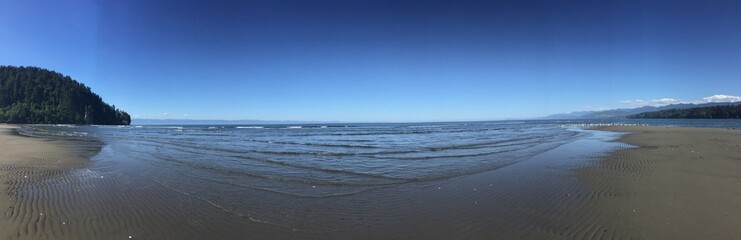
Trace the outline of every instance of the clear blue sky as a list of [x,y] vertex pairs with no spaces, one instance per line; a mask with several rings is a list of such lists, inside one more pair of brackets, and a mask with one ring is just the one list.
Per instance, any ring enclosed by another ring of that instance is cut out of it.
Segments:
[[168,1],[4,0],[0,6],[0,65],[33,65],[61,72],[89,86],[108,102],[127,111],[136,118],[243,119],[286,120],[394,121],[480,120],[535,117],[554,113],[601,108],[624,107],[623,100],[672,98],[690,101],[716,94],[738,95],[741,91],[741,1],[522,1],[280,1],[206,1],[174,0]]

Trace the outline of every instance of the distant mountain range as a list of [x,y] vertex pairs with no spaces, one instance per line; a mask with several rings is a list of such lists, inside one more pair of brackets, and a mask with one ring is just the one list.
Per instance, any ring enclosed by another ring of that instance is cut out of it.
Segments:
[[673,109],[685,109],[703,107],[705,107],[736,105],[740,102],[718,102],[716,103],[692,104],[674,104],[656,107],[652,106],[647,106],[636,108],[628,108],[599,111],[582,111],[550,115],[540,119],[593,119],[626,118],[627,116],[647,112],[652,112]]
[[[741,104],[741,102],[718,102],[716,103],[692,104],[675,104],[657,107],[651,106],[647,106],[635,108],[626,108],[598,111],[582,111],[550,115],[539,119],[600,119],[623,118],[628,118],[628,116],[643,113],[674,109],[685,109],[707,107],[736,105]],[[264,120],[204,120],[182,119],[132,119],[131,124],[140,125],[237,125],[241,124],[248,125],[275,124],[321,124],[342,123],[335,121],[286,121]]]

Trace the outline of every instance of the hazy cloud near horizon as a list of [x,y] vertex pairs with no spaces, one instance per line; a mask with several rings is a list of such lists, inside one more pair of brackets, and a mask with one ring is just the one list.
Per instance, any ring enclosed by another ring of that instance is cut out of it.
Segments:
[[679,99],[669,98],[665,98],[646,100],[639,99],[631,100],[625,100],[619,102],[622,104],[630,105],[634,107],[651,106],[663,106],[672,104],[689,103],[697,104],[719,102],[741,102],[741,96],[737,96],[720,94],[717,94],[712,96],[704,97],[700,100],[688,101],[684,101]]
[[720,95],[719,95],[715,95],[711,96],[703,98],[703,101],[707,103],[712,102],[737,102],[741,101],[741,96]]

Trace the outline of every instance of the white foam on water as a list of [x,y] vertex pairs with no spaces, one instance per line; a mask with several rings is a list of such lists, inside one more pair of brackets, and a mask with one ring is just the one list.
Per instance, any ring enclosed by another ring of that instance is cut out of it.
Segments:
[[584,123],[582,124],[561,124],[560,127],[569,128],[588,128],[599,127],[618,126],[650,126],[647,124],[634,124],[614,123]]

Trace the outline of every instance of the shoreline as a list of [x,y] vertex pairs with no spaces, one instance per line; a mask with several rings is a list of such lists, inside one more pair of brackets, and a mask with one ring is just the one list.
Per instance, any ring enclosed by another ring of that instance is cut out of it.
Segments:
[[[404,184],[370,190],[351,195],[321,198],[298,198],[241,188],[224,187],[213,189],[216,185],[192,185],[177,172],[135,167],[151,159],[133,157],[120,162],[110,153],[131,151],[131,146],[112,143],[101,150],[102,144],[84,140],[29,137],[13,134],[17,126],[0,124],[0,171],[3,177],[1,206],[6,210],[0,222],[0,239],[47,239],[156,238],[196,239],[209,238],[237,238],[248,235],[256,239],[451,239],[464,237],[470,239],[488,239],[492,236],[522,239],[572,239],[627,238],[673,239],[678,238],[727,239],[741,233],[741,188],[741,130],[628,126],[599,127],[584,137],[502,168],[448,179]],[[219,200],[221,195],[195,195],[205,188],[246,196],[229,205]],[[248,212],[234,211],[230,206],[251,206]]]
[[44,211],[38,206],[29,206],[29,202],[40,200],[28,196],[23,191],[24,187],[65,174],[67,170],[84,168],[88,166],[92,157],[101,149],[102,143],[98,142],[63,139],[30,137],[18,134],[17,129],[23,125],[0,124],[0,142],[2,142],[2,151],[0,151],[0,171],[2,178],[0,185],[0,208],[4,210],[0,223],[0,237],[4,239],[9,238],[35,238],[39,235],[23,235],[21,227],[27,226],[32,222],[43,222],[47,220],[40,211]]
[[[584,188],[573,175],[573,170],[597,161],[591,154],[599,155],[622,144],[605,142],[618,136],[612,133],[603,132],[588,135],[505,167],[443,180],[403,184],[387,188],[381,188],[346,196],[322,198],[296,198],[245,189],[239,189],[245,197],[240,205],[254,206],[250,212],[233,214],[228,207],[220,202],[200,197],[189,192],[198,188],[188,188],[180,182],[163,182],[160,172],[131,172],[124,170],[136,162],[110,162],[104,154],[119,146],[114,144],[104,149],[101,159],[79,169],[58,169],[51,172],[65,172],[61,175],[24,179],[20,185],[30,193],[25,204],[17,201],[13,203],[24,208],[9,219],[7,214],[3,224],[11,238],[95,239],[115,237],[200,239],[205,238],[238,238],[247,234],[256,239],[412,239],[416,238],[437,239],[451,239],[463,236],[470,239],[486,239],[490,236],[507,236],[513,238],[540,238],[579,237],[582,231],[597,231],[585,221],[565,222],[570,216],[577,218],[585,215],[577,209],[587,200]],[[36,145],[29,145],[33,154],[39,155]],[[50,169],[40,168],[31,171],[43,173]],[[30,138],[39,142],[51,140]],[[169,219],[166,223],[154,219]],[[211,219],[211,224],[199,219]]]
[[585,212],[599,212],[603,217],[598,223],[621,232],[620,237],[656,239],[730,239],[741,234],[741,191],[741,130],[707,128],[656,127],[638,126],[610,126],[596,128],[595,130],[627,133],[617,141],[633,145],[637,147],[612,152],[597,165],[576,170],[576,173],[582,182],[593,191],[603,193],[603,197],[585,206]]
[[[0,239],[122,239],[133,238],[156,239],[233,239],[254,234],[259,239],[300,239],[291,231],[271,223],[264,223],[248,215],[230,214],[230,210],[190,193],[174,189],[170,184],[151,179],[143,181],[144,173],[126,172],[119,163],[114,166],[104,159],[98,159],[98,155],[110,146],[94,139],[83,138],[23,136],[16,132],[21,125],[0,124],[0,174],[2,182],[0,186],[0,208],[5,209],[0,220]],[[216,219],[223,220],[218,224],[205,224]]]

